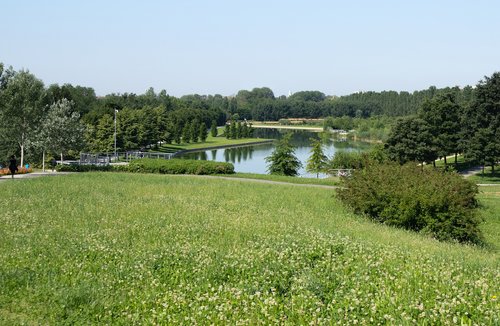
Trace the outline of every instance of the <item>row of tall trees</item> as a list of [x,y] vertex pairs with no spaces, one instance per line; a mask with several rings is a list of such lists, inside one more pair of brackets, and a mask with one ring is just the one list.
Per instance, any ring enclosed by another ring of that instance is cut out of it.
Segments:
[[416,115],[403,118],[396,122],[388,139],[386,146],[389,157],[402,164],[411,161],[430,163],[440,157],[444,157],[446,165],[446,156],[455,155],[455,164],[458,153],[464,153],[466,160],[479,162],[485,165],[490,165],[493,170],[495,165],[500,159],[500,73],[494,73],[491,77],[487,77],[477,85],[473,96],[467,104],[463,104],[454,93],[450,92],[438,95],[425,101]]
[[10,67],[6,69],[0,62],[0,140],[2,144],[0,154],[4,158],[14,153],[20,155],[20,164],[24,164],[26,151],[43,155],[47,151],[61,155],[70,149],[81,149],[83,142],[83,127],[80,121],[80,115],[74,108],[74,103],[66,99],[52,100],[49,93],[45,88],[43,82],[27,71],[15,71]]
[[248,138],[252,137],[253,133],[253,128],[251,124],[247,124],[246,120],[243,124],[241,121],[235,122],[237,121],[231,121],[230,123],[225,125],[224,134],[227,139],[233,139]]

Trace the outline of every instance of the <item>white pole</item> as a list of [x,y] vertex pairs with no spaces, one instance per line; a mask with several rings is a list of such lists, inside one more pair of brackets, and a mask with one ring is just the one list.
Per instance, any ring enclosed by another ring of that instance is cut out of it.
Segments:
[[114,109],[114,156],[116,161],[117,153],[117,138],[116,140],[117,134],[117,130],[116,132],[117,124],[117,120],[116,113],[119,111],[116,109]]
[[42,171],[45,172],[45,150],[43,150],[42,166]]

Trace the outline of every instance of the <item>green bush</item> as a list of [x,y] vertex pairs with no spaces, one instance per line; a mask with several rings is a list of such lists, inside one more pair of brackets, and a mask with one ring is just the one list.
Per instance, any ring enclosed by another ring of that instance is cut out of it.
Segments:
[[79,165],[75,164],[75,165],[71,164],[73,165],[57,165],[56,167],[56,171],[65,172],[80,172],[101,171],[113,171],[114,167],[110,165],[95,165],[91,164]]
[[221,174],[230,174],[234,173],[234,166],[230,163],[207,161],[188,160],[178,159],[165,160],[161,159],[145,159],[132,160],[128,165],[60,165],[56,167],[57,171],[66,172],[84,172],[97,171],[110,172],[108,171],[119,172],[147,173],[168,174],[194,174],[198,175]]
[[430,169],[424,169],[411,165],[387,165],[371,164],[364,169],[355,171],[351,178],[344,179],[344,188],[338,190],[339,198],[349,206],[357,213],[361,213],[376,221],[386,224],[428,234],[439,240],[451,240],[462,242],[480,243],[482,238],[479,227],[480,219],[476,213],[477,202],[475,196],[478,192],[477,186],[454,173],[445,173]]
[[127,167],[127,171],[131,172],[148,173],[173,174],[194,174],[198,175],[219,174],[230,174],[234,173],[234,166],[230,163],[195,160],[173,159],[169,160],[153,159],[145,159],[133,160]]

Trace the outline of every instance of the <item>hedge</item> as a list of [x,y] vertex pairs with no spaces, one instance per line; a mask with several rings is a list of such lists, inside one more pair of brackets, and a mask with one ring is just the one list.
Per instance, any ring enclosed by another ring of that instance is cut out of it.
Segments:
[[230,174],[234,173],[234,168],[233,164],[220,162],[196,160],[173,159],[169,160],[159,159],[152,159],[144,158],[131,161],[128,165],[61,165],[56,167],[57,171],[74,172],[105,171],[127,172],[138,173],[178,174],[194,174],[198,175],[219,174]]
[[130,162],[128,169],[129,172],[149,173],[172,174],[194,174],[198,175],[217,174],[230,174],[234,173],[234,168],[233,164],[229,163],[210,161],[197,160],[177,159],[166,160],[158,159],[149,159],[145,158],[136,160]]
[[98,171],[102,171],[106,172],[111,171],[115,171],[114,166],[108,165],[96,165],[88,164],[82,165],[72,164],[70,165],[57,165],[55,169],[57,170],[55,171],[68,172],[83,172]]
[[482,243],[482,236],[479,227],[481,220],[478,216],[476,210],[478,204],[475,196],[478,192],[477,186],[455,173],[447,173],[431,169],[422,169],[414,165],[384,165],[374,164],[362,170],[356,170],[352,177],[344,179],[344,188],[338,190],[339,198],[356,212],[363,214],[376,221],[386,224],[428,234],[439,240],[449,240],[461,242]]

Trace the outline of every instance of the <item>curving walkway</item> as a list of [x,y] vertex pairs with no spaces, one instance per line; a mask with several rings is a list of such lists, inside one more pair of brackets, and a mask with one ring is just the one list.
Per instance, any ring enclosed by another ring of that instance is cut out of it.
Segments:
[[[222,176],[198,175],[168,175],[174,177],[189,177],[208,178],[228,180],[250,182],[268,184],[287,185],[303,187],[310,187],[328,189],[334,189],[341,188],[338,186],[321,185],[313,184],[299,184],[279,181],[265,180],[261,179],[243,178],[228,177]],[[14,179],[12,179],[10,175],[1,176],[0,181],[26,179],[32,178],[43,177],[51,177],[61,175],[66,175],[75,173],[77,172],[35,172],[27,174],[21,174],[15,175]]]
[[51,172],[47,171],[45,172],[34,172],[26,174],[16,174],[13,179],[10,175],[6,175],[0,176],[0,181],[13,180],[25,179],[41,177],[45,177],[61,175],[65,175],[70,174],[75,172]]

